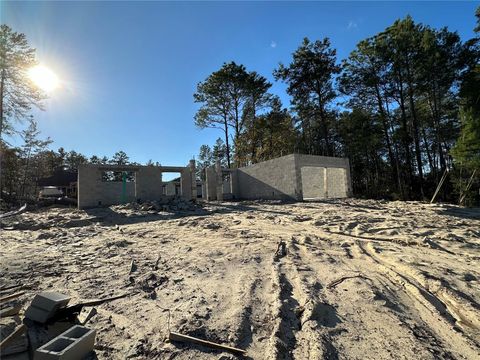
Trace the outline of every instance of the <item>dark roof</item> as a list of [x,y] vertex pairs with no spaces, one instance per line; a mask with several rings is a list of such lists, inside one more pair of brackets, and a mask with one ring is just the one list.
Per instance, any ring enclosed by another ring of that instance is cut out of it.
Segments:
[[65,170],[60,168],[55,170],[53,175],[49,177],[39,179],[37,182],[37,186],[69,186],[73,182],[77,182],[77,171],[69,170]]

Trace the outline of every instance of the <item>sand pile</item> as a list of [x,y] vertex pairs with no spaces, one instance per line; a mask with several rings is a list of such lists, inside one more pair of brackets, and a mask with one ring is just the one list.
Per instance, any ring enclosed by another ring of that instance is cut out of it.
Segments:
[[[348,199],[328,202],[283,204],[276,202],[210,203],[202,207],[186,202],[132,204],[85,211],[53,208],[19,215],[0,230],[1,286],[21,282],[27,286],[22,301],[26,304],[37,291],[53,290],[69,294],[73,301],[108,296],[118,292],[131,292],[129,297],[96,307],[99,313],[90,320],[89,326],[97,329],[96,356],[100,359],[234,359],[233,355],[193,344],[170,343],[166,340],[169,330],[245,349],[251,359],[478,359],[480,346],[480,210],[412,202],[390,202]],[[285,254],[275,256],[281,241],[285,246]],[[13,326],[10,318],[0,320],[3,326]]]

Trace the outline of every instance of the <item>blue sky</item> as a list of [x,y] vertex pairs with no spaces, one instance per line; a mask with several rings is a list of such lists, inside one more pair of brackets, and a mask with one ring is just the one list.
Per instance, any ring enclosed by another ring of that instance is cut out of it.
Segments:
[[312,40],[329,37],[338,54],[339,60],[346,57],[359,41],[384,29],[395,20],[410,14],[417,21],[436,27],[446,26],[459,32],[463,40],[473,37],[474,11],[480,2],[248,2],[169,3],[163,2],[0,2],[0,20],[19,32],[25,33],[31,45],[36,48],[40,62],[54,70],[64,84],[52,94],[46,105],[46,111],[34,114],[44,137],[49,135],[54,141],[52,148],[74,149],[87,155],[111,156],[117,150],[125,150],[132,160],[143,162],[152,159],[166,165],[182,165],[197,153],[201,144],[212,144],[222,133],[215,129],[201,130],[194,127],[193,118],[198,105],[193,102],[193,94],[197,84],[227,61],[235,61],[265,76],[273,83],[272,92],[280,96],[287,107],[288,101],[284,85],[274,82],[271,71],[281,62],[287,63],[305,35]]

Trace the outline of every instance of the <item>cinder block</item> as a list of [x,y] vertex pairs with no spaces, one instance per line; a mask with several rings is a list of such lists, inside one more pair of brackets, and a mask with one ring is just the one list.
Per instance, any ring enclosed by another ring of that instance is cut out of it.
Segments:
[[92,351],[94,347],[96,331],[79,325],[75,325],[39,348],[35,352],[34,360],[81,360]]
[[52,316],[53,316],[53,312],[45,310],[32,305],[30,305],[27,309],[25,313],[25,317],[34,321],[41,323],[46,323],[48,319]]
[[49,311],[58,309],[58,308],[66,306],[70,300],[70,296],[56,292],[43,292],[36,295],[32,301],[32,305],[45,310]]
[[56,292],[43,292],[36,295],[32,301],[31,305],[27,309],[25,313],[25,317],[37,322],[44,323],[50,318],[54,315],[57,310],[64,307],[69,303],[70,297],[66,295]]

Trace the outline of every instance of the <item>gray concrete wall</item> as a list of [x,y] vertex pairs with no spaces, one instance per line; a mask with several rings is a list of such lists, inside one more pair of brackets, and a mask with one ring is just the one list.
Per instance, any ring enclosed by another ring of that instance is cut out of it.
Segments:
[[[78,191],[77,195],[78,199],[78,208],[83,208],[109,205],[121,203],[123,182],[108,182],[102,181],[102,171],[98,165],[80,165],[78,171],[78,181],[77,183]],[[135,201],[135,182],[126,182],[126,201]]]
[[161,168],[153,166],[143,166],[136,172],[135,181],[135,196],[137,200],[143,201],[160,199],[162,195],[162,173]]
[[[299,154],[294,154],[295,158],[295,167],[297,170],[297,187],[302,194],[302,198],[336,198],[347,197],[351,195],[351,185],[349,160],[346,158],[330,157]],[[323,185],[324,191],[321,190]],[[321,175],[323,172],[323,180]]]
[[[135,166],[131,165],[122,166],[112,165],[96,165],[92,164],[84,165],[80,165],[78,171],[78,208],[83,208],[114,205],[122,202],[123,182],[110,182],[102,181],[102,173],[105,171],[127,171],[135,173],[135,182],[127,182],[125,202],[140,201],[147,201],[158,200],[162,198],[162,172],[181,172],[182,196],[191,200],[196,193],[193,188],[192,183],[193,176],[191,172],[195,170],[195,165],[192,161],[188,167]],[[175,188],[172,193],[175,194]]]
[[326,173],[327,168],[323,167],[311,166],[305,166],[300,168],[301,180],[302,191],[303,199],[322,199],[327,197],[327,188],[326,186],[327,182],[325,181]]
[[216,169],[212,166],[213,167],[208,167],[205,169],[206,181],[206,189],[204,199],[209,200],[216,200],[217,198],[217,176],[215,170]]
[[295,159],[293,154],[266,161],[249,166],[237,169],[236,174],[236,182],[239,198],[244,199],[265,199],[300,200],[297,184],[297,178],[295,166]]

